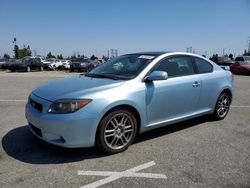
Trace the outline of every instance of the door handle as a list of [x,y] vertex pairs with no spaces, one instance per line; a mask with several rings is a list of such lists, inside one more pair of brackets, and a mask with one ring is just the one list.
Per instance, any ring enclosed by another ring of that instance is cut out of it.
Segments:
[[200,83],[197,81],[196,81],[191,85],[195,88],[200,86]]

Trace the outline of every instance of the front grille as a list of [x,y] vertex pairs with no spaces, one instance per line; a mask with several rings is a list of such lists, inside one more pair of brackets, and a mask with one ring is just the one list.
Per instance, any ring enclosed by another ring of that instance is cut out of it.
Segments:
[[36,127],[29,123],[29,125],[33,132],[39,136],[42,137],[42,134],[40,129]]
[[42,111],[43,106],[42,108],[42,104],[39,103],[30,98],[30,103],[33,107],[39,111]]

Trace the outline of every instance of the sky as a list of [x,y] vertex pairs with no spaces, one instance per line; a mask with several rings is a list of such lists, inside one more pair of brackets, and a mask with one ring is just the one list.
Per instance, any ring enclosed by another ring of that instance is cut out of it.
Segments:
[[54,55],[61,54],[65,57],[77,54],[90,56],[94,54],[98,56],[107,55],[108,49],[117,49],[119,55],[127,53],[147,51],[186,51],[186,48],[191,47],[197,54],[210,56],[214,53],[223,54],[223,47],[226,54],[232,53],[236,55],[242,54],[248,47],[248,40],[250,40],[250,0],[0,0],[0,56],[7,53],[13,56],[13,38],[16,37],[19,47],[30,45],[34,56],[34,49],[37,55],[46,55],[50,50]]

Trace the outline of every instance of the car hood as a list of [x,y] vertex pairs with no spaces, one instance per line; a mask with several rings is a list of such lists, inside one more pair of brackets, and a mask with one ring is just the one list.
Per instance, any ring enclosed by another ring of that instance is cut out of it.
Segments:
[[50,101],[54,101],[59,99],[72,98],[79,98],[82,96],[92,92],[103,91],[103,90],[112,88],[120,85],[125,81],[118,80],[114,80],[98,78],[94,78],[82,76],[77,76],[73,77],[67,78],[62,79],[54,80],[40,86],[34,90],[33,89],[33,93],[37,96]]

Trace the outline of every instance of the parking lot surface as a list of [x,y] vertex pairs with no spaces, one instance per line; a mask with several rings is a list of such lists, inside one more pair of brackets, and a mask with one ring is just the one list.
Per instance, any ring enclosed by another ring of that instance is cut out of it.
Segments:
[[[80,187],[88,185],[93,188],[95,182],[100,182],[95,186],[104,187],[225,187],[250,187],[250,76],[235,76],[235,97],[228,115],[223,121],[212,121],[206,116],[172,125],[148,132],[138,136],[134,144],[125,152],[113,155],[105,155],[95,148],[66,149],[50,145],[40,141],[31,134],[27,126],[24,111],[25,103],[30,92],[40,84],[50,80],[75,75],[78,73],[50,72],[12,73],[0,71],[0,136],[1,140],[0,155],[0,187]],[[142,173],[141,177],[132,173],[133,169],[137,173]],[[145,177],[154,174],[155,178]],[[112,175],[116,172],[123,172]]]

